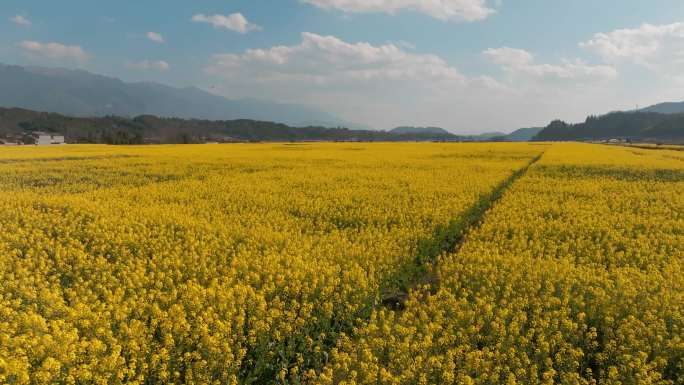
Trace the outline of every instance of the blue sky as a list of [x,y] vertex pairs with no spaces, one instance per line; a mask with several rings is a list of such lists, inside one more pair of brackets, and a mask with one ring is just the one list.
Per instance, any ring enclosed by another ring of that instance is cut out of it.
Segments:
[[196,86],[232,98],[249,97],[315,105],[348,120],[383,128],[399,125],[439,125],[457,132],[478,132],[546,124],[550,119],[582,120],[586,115],[670,100],[684,100],[684,23],[684,3],[680,0],[584,0],[562,1],[538,0],[376,0],[372,6],[365,0],[157,0],[108,2],[77,0],[54,1],[4,0],[0,12],[0,63],[78,68],[131,81],[155,81],[177,86]]

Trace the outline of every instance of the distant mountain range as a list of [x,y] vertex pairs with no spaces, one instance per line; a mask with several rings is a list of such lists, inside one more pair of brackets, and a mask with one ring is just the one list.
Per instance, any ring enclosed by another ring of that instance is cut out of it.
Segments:
[[[521,128],[509,134],[498,132],[493,132],[470,135],[455,135],[457,137],[463,141],[509,141],[513,142],[520,141],[529,141],[544,128]],[[423,127],[402,126],[393,129],[389,132],[397,134],[422,134],[445,135],[454,135],[448,131],[446,129],[438,127]]]
[[177,88],[150,82],[127,83],[118,79],[94,74],[81,70],[72,70],[52,68],[11,66],[0,64],[0,107],[16,107],[33,110],[53,112],[78,117],[99,117],[111,115],[130,117],[149,114],[164,117],[169,117],[219,120],[238,119],[247,119],[282,122],[291,126],[310,126],[366,128],[343,120],[331,114],[313,107],[295,104],[288,104],[249,99],[231,100],[193,87],[185,88]]
[[[290,129],[298,127],[312,127],[303,137],[307,139],[348,139],[357,136],[374,140],[386,139],[468,141],[586,140],[603,140],[615,138],[646,141],[684,141],[684,102],[661,103],[636,111],[611,113],[601,116],[590,116],[584,123],[572,124],[556,121],[544,128],[523,128],[508,134],[497,132],[474,135],[455,135],[440,127],[398,127],[388,132],[378,131],[376,136],[366,133],[367,127],[349,122],[314,107],[250,99],[231,100],[194,87],[178,88],[150,82],[127,83],[118,79],[94,74],[85,71],[53,68],[11,66],[0,64],[0,107],[16,107],[30,111],[18,115],[31,115],[20,122],[14,121],[14,126],[4,121],[5,133],[16,134],[17,127],[28,127],[37,131],[41,125],[54,130],[61,130],[52,124],[56,121],[69,121],[66,117],[57,118],[43,114],[39,120],[33,111],[45,111],[78,118],[118,117],[107,122],[97,121],[102,133],[111,131],[108,125],[129,124],[139,121],[139,116],[151,116],[163,118],[174,118],[175,129],[165,130],[155,125],[151,131],[148,127],[139,133],[165,139],[183,132],[197,139],[208,133],[216,133],[210,126],[218,126],[225,135],[226,127],[233,127],[232,121],[279,122]],[[290,132],[283,135],[261,135],[255,131],[239,139],[267,140],[299,138],[300,133]],[[338,127],[353,129],[339,131],[337,136],[317,130]],[[91,137],[92,141],[105,141],[101,138]],[[79,140],[89,140],[79,136]]]
[[[600,116],[589,116],[584,123],[572,124],[557,120],[545,127],[537,127],[521,128],[509,134],[498,132],[486,133],[474,135],[457,135],[459,141],[521,142],[534,140],[543,141],[597,141],[615,139],[650,142],[684,142],[684,102],[668,102],[658,104],[635,111],[627,111],[613,112]],[[398,127],[390,132],[399,133],[415,133],[449,134],[447,130],[437,127]]]

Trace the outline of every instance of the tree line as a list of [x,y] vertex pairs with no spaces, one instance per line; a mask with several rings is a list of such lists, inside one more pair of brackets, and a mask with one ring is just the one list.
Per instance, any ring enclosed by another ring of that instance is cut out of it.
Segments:
[[552,122],[533,139],[540,141],[591,140],[603,140],[616,139],[661,142],[679,142],[684,141],[684,114],[664,114],[652,112],[615,112],[600,116],[588,116],[584,122],[576,124],[570,124],[558,119]]
[[59,114],[39,112],[15,108],[0,108],[0,140],[22,141],[31,132],[42,132],[62,134],[68,143],[144,144],[162,143],[166,144],[220,142],[281,141],[453,141],[462,138],[448,133],[422,133],[400,134],[384,131],[362,130],[353,130],[341,127],[331,128],[317,126],[305,127],[293,127],[279,123],[245,119],[216,121],[195,119],[168,118],[146,115],[131,118],[116,116],[94,117],[70,117]]

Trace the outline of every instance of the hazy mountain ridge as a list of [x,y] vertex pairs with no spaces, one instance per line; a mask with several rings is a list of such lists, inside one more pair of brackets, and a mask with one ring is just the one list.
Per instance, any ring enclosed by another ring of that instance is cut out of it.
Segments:
[[490,132],[479,134],[454,134],[443,128],[439,127],[423,127],[401,126],[393,129],[389,132],[397,134],[422,134],[445,135],[453,135],[465,141],[529,141],[543,128],[524,128],[516,130],[509,134],[502,132]]
[[361,126],[339,119],[333,115],[313,107],[295,104],[288,104],[249,99],[230,100],[194,87],[178,88],[150,82],[127,83],[121,80],[84,71],[55,68],[13,66],[0,64],[0,106],[42,111],[49,111],[77,117],[100,117],[110,115],[129,117],[149,114],[165,117],[174,117],[188,119],[207,119],[214,120],[247,119],[281,122],[293,126],[308,126],[310,122],[316,122],[318,126],[356,128]]

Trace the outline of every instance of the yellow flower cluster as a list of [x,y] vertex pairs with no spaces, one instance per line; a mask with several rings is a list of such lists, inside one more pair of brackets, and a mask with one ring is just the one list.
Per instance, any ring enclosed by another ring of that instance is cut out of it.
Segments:
[[[6,148],[0,155],[0,384],[118,384],[181,383],[210,384],[297,383],[314,380],[329,360],[330,348],[367,318],[379,302],[381,291],[414,262],[421,240],[430,238],[435,228],[451,223],[547,147],[527,144],[242,144],[232,145],[128,147],[82,146]],[[618,335],[661,349],[645,357],[631,355],[630,364],[646,362],[652,370],[634,366],[649,376],[656,370],[678,371],[676,362],[667,361],[681,346],[672,337],[680,322],[673,304],[677,294],[662,279],[646,287],[671,296],[651,299],[662,307],[643,307],[631,318],[616,313],[615,325],[623,328],[671,314],[662,324]],[[460,307],[474,306],[470,314],[479,319],[479,300],[487,310],[479,322],[469,324],[459,315],[451,318],[467,327],[461,332],[480,334],[481,357],[467,356],[478,365],[491,365],[498,336],[486,330],[508,330],[498,314],[509,305],[489,306],[494,297],[480,297],[476,287],[459,289],[455,273],[447,282]],[[681,218],[671,218],[640,241],[649,248],[634,266],[635,270],[656,259],[652,251],[659,250],[662,262],[682,237],[665,226],[681,225]],[[426,309],[422,334],[392,334],[387,346],[424,335],[420,346],[458,346],[459,335],[440,337],[436,329],[445,318],[431,315],[439,308]],[[680,201],[670,189],[671,205],[663,208],[665,184],[647,202],[657,222]],[[552,341],[540,340],[548,332],[539,324],[535,332],[525,329],[543,354],[548,350],[564,356],[555,343],[563,338],[550,330]],[[386,362],[394,353],[383,356],[376,342],[359,359],[359,379],[373,371],[365,359]],[[431,366],[432,353],[424,349],[393,364],[417,369]],[[623,352],[595,349],[611,356],[597,357],[597,369]],[[489,285],[494,278],[491,274],[473,277]],[[601,311],[607,314],[628,303],[617,303]],[[613,250],[628,260],[634,250]],[[625,295],[626,302],[630,292],[618,287],[605,288]],[[390,377],[397,373],[389,367],[378,375]],[[382,330],[392,324],[389,319],[374,317],[383,320]],[[545,305],[564,310],[563,302]],[[457,358],[448,367],[463,368]],[[587,309],[588,318],[602,315]],[[614,345],[612,335],[600,337]],[[612,291],[596,293],[608,299]],[[476,285],[464,276],[463,285]],[[520,285],[512,275],[510,285]]]
[[344,337],[333,351],[331,361],[316,380],[318,384],[555,384],[684,384],[684,155],[680,152],[579,144],[553,144],[529,171],[513,184],[489,212],[480,226],[470,232],[459,250],[440,256],[438,264],[439,283],[428,290],[414,290],[403,312],[376,310],[367,325],[357,328],[352,336]]

